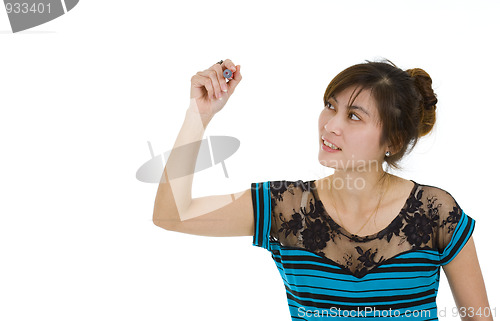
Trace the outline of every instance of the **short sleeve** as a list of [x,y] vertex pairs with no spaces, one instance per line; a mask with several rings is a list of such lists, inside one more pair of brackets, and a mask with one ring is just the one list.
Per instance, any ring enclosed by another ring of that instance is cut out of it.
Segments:
[[253,208],[253,211],[255,226],[253,238],[253,245],[264,248],[270,251],[271,218],[271,203],[270,182],[251,183],[251,188]]
[[440,238],[439,246],[440,258],[440,265],[443,266],[452,261],[458,254],[468,241],[472,234],[475,226],[475,220],[466,214],[454,200],[453,201],[452,206],[443,206],[445,210],[440,216],[439,232]]
[[255,226],[254,232],[253,245],[261,247],[271,251],[271,244],[273,242],[282,246],[295,246],[299,243],[300,233],[304,227],[302,215],[308,206],[310,205],[308,201],[311,197],[311,193],[303,193],[311,188],[308,182],[283,180],[258,183],[251,184],[253,210]]

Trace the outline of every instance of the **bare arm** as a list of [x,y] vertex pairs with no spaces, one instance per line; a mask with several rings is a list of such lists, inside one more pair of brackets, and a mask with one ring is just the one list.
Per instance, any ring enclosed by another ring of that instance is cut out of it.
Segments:
[[[222,65],[217,64],[206,70],[198,73],[192,77],[192,82],[190,106],[186,112],[185,119],[163,172],[156,196],[153,217],[154,224],[165,229],[192,234],[212,236],[222,236],[253,235],[253,211],[251,193],[250,189],[236,194],[210,196],[192,199],[192,183],[197,158],[205,129],[214,115],[223,107],[241,79],[239,65],[234,73],[234,78],[227,83],[222,77],[222,68],[228,68],[234,65],[229,59]],[[221,93],[223,99],[219,100],[216,96],[217,92]]]
[[[472,236],[458,254],[451,262],[443,266],[443,269],[449,282],[450,287],[462,321],[493,321],[492,310],[488,317],[484,316],[485,311],[490,309],[485,286],[477,256],[476,250]],[[482,314],[478,316],[478,310]]]
[[153,216],[153,220],[156,225],[163,224],[167,225],[178,221],[182,221],[190,218],[187,213],[192,201],[192,184],[195,166],[200,146],[206,127],[210,121],[211,117],[204,118],[189,109],[186,112],[184,122],[173,147],[164,169],[157,192]]
[[[165,229],[184,233],[208,236],[236,236],[253,235],[254,224],[252,199],[250,189],[234,194],[209,196],[193,199],[191,197],[193,174],[174,179],[169,179],[169,172],[172,176],[176,176],[180,173],[193,172],[201,140],[208,121],[202,122],[197,115],[187,112],[185,120],[163,173],[156,195],[153,217],[154,224]],[[176,147],[190,144],[188,148],[176,150]]]

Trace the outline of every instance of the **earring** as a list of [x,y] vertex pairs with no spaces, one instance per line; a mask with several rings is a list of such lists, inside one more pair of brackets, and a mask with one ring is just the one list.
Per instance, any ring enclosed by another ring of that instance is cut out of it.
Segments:
[[388,150],[385,154],[386,157],[389,157],[390,156],[390,152]]

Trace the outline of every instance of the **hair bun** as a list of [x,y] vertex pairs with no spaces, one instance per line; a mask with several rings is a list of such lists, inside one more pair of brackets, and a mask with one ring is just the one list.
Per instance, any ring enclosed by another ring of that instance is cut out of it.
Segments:
[[438,99],[432,88],[432,80],[429,74],[422,69],[418,68],[412,68],[405,71],[414,79],[414,83],[418,92],[420,93],[420,99],[419,110],[420,119],[418,129],[419,137],[423,136],[429,133],[433,127],[436,120],[436,114],[435,112]]

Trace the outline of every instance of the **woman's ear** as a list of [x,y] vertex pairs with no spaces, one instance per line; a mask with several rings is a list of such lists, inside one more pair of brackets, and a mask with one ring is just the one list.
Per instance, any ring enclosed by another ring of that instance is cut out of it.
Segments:
[[385,152],[389,152],[391,155],[394,154],[394,149],[393,151],[392,145],[387,145],[385,150],[387,151]]
[[389,151],[391,155],[393,155],[397,153],[401,150],[403,142],[397,142],[393,144],[387,143],[385,152],[386,151]]

